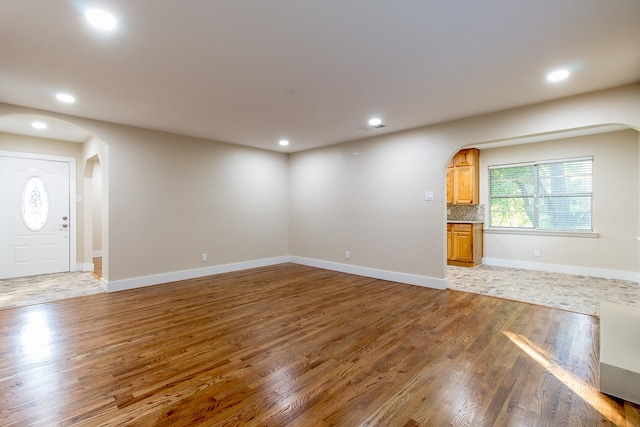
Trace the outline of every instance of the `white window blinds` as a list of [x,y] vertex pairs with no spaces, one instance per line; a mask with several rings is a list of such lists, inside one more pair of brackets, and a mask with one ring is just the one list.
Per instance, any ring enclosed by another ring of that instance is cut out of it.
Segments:
[[592,230],[593,164],[593,157],[584,158],[489,167],[489,199],[490,227],[520,228],[563,231]]

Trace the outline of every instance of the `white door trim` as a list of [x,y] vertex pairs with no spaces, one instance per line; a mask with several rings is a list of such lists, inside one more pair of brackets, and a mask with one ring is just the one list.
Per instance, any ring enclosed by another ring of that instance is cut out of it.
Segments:
[[49,155],[31,153],[0,151],[0,156],[27,159],[57,161],[69,163],[69,195],[70,201],[69,205],[70,211],[70,238],[69,271],[77,271],[77,224],[76,205],[79,200],[76,191],[76,159],[72,157]]

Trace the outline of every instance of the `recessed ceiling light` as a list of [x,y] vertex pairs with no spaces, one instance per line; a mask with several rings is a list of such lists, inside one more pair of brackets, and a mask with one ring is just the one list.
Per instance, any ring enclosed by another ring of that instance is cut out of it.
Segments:
[[36,121],[31,123],[33,128],[40,129],[46,129],[47,127],[47,125],[46,124],[42,122]]
[[56,97],[59,101],[67,103],[71,103],[75,102],[75,97],[74,97],[71,95],[63,93],[60,93],[56,95]]
[[287,146],[289,145],[289,141],[284,139],[283,139],[279,141],[279,145],[282,146]]
[[371,118],[368,122],[369,127],[376,128],[380,128],[385,127],[385,126],[380,118]]
[[369,120],[368,124],[373,127],[380,126],[382,123],[381,119],[377,118],[373,118]]
[[552,72],[547,75],[547,80],[551,82],[557,82],[565,79],[570,75],[569,71],[565,69],[560,69],[562,70],[557,70]]
[[85,12],[85,16],[91,25],[100,30],[107,31],[112,30],[116,27],[116,22],[115,17],[111,14],[103,10],[97,9],[90,9]]

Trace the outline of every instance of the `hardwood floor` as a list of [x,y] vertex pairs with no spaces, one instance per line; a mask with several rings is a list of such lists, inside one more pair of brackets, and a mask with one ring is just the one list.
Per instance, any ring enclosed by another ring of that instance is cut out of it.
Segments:
[[92,273],[96,279],[100,280],[102,277],[102,257],[94,257],[93,260],[94,270]]
[[598,319],[590,316],[496,298],[455,291],[440,291],[289,264],[274,266],[122,292],[89,296],[0,311],[0,425],[70,425],[361,426],[425,426],[640,425],[640,406],[598,393]]

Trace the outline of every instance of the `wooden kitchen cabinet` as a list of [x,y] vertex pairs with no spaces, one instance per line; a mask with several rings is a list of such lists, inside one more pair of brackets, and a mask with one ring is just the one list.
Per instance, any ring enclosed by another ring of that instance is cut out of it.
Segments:
[[472,262],[473,258],[473,249],[472,224],[453,224],[453,251],[452,258],[461,262]]
[[446,176],[447,194],[447,204],[453,204],[454,196],[453,197],[454,179],[454,170],[453,168],[449,168],[448,167]]
[[457,167],[470,166],[474,166],[478,164],[479,150],[475,149],[463,149],[458,152],[453,158],[454,166]]
[[451,260],[453,257],[453,224],[447,224],[447,260]]
[[464,167],[455,167],[453,170],[453,200],[455,204],[478,204],[478,182],[476,170],[475,166],[466,166]]
[[482,227],[482,223],[449,223],[447,226],[447,256],[449,265],[466,266],[475,266],[481,264],[482,258],[483,242]]
[[475,149],[464,149],[457,153],[449,164],[447,171],[447,204],[475,204],[479,203],[479,150]]

